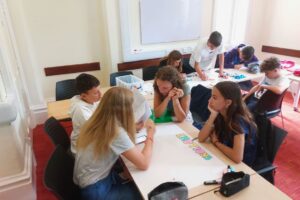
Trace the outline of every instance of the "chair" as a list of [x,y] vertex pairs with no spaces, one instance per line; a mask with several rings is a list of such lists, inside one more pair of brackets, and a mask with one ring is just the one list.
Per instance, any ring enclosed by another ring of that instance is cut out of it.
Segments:
[[66,152],[62,146],[57,145],[54,151],[49,159],[45,169],[43,181],[46,188],[53,193],[60,200],[80,200],[80,190],[78,186],[74,184],[73,179],[74,159],[68,154]]
[[121,71],[119,72],[115,72],[110,74],[110,86],[116,86],[116,78],[120,76],[128,75],[132,75],[134,74],[130,71]]
[[153,80],[156,74],[156,73],[160,67],[158,66],[147,66],[149,67],[145,67],[142,69],[143,75],[143,80],[145,81],[149,80]]
[[76,80],[74,79],[67,79],[69,80],[65,80],[56,82],[56,101],[68,99],[72,98],[74,96],[79,94],[79,93],[76,88]]
[[62,125],[53,117],[51,117],[45,122],[44,127],[44,129],[50,138],[52,142],[55,146],[60,145],[66,150],[64,151],[69,151],[70,149],[70,139],[66,131]]
[[255,114],[264,115],[268,118],[272,118],[276,116],[280,113],[282,122],[282,126],[284,129],[284,124],[282,112],[282,108],[281,110],[283,99],[287,91],[287,89],[283,91],[282,94],[276,94],[273,92],[269,90],[264,93],[257,103],[256,108]]
[[183,69],[183,73],[190,74],[190,73],[194,73],[195,71],[195,70],[189,63],[190,58],[183,58],[183,67],[182,65]]
[[207,107],[208,107],[208,100],[210,99],[211,95],[211,89],[209,89],[199,84],[191,89],[191,95],[190,110],[192,114],[193,118],[193,120],[197,123],[203,124],[208,118],[210,116],[210,112]]
[[272,124],[270,120],[265,116],[256,115],[255,120],[258,128],[257,155],[252,167],[256,172],[262,176],[271,183],[274,184],[274,177],[276,168],[273,164],[276,155],[284,139],[287,135],[286,131]]

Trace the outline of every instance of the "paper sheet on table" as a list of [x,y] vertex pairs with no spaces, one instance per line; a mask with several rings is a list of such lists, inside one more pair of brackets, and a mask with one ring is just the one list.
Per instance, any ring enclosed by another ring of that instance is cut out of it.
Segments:
[[[181,134],[186,134],[183,130],[176,125],[172,124],[160,124],[156,126],[156,133],[154,137],[153,151],[152,160],[149,169],[146,171],[141,171],[136,169],[133,164],[126,160],[125,162],[135,182],[143,194],[146,194],[161,183],[169,181],[180,181],[186,184],[189,189],[202,185],[204,181],[211,180],[220,179],[226,166],[223,162],[216,157],[199,144],[203,150],[207,152],[211,156],[211,160],[206,160],[198,154],[187,144],[183,143],[176,135]],[[141,144],[138,148],[143,148]]]

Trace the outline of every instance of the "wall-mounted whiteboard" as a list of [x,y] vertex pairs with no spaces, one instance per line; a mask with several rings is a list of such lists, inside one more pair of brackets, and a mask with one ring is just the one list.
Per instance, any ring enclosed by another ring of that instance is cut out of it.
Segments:
[[200,37],[201,29],[201,16],[202,0],[140,0],[140,14],[141,32],[141,36],[142,44],[150,44],[179,41],[188,40],[192,40],[196,39]]
[[[214,1],[208,0],[119,0],[119,11],[123,61],[127,62],[131,61],[148,59],[153,58],[159,58],[165,56],[171,51],[175,49],[180,50],[183,54],[191,53],[200,38],[204,38],[208,36],[212,30],[212,17]],[[151,23],[154,28],[150,27]],[[153,20],[157,22],[153,24]]]

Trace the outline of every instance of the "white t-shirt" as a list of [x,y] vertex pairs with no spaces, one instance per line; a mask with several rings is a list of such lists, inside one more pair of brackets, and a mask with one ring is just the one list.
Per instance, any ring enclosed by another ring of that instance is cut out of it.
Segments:
[[73,178],[74,182],[82,188],[86,187],[99,181],[103,179],[108,176],[113,166],[121,154],[134,147],[133,143],[124,129],[120,128],[119,134],[110,146],[109,152],[104,157],[100,157],[96,160],[94,156],[93,144],[91,144],[85,149],[78,149],[75,159],[75,162]]
[[76,142],[78,138],[80,130],[80,129],[84,124],[91,116],[96,109],[99,103],[99,102],[92,104],[90,104],[82,100],[81,100],[79,95],[75,95],[71,100],[71,105],[69,113],[71,117],[72,120],[73,130],[70,137],[71,141],[71,150],[73,154],[76,154]]
[[290,84],[290,80],[286,77],[282,75],[279,76],[279,77],[275,79],[271,79],[265,76],[265,77],[261,83],[266,85],[277,86],[283,88],[288,88]]
[[[282,75],[279,76],[279,77],[275,79],[271,79],[265,76],[263,80],[259,83],[261,84],[273,86],[276,86],[282,88],[288,88],[290,84],[290,80],[286,77]],[[256,91],[254,95],[256,98],[260,99],[263,94],[268,90],[266,89],[262,91]]]
[[217,56],[218,55],[224,53],[224,49],[222,43],[220,46],[213,50],[210,50],[207,45],[208,38],[207,38],[199,41],[199,42],[192,53],[192,54],[190,58],[189,64],[194,68],[195,64],[195,62],[199,62],[202,70],[206,71],[212,68],[214,68],[214,61],[216,60]]

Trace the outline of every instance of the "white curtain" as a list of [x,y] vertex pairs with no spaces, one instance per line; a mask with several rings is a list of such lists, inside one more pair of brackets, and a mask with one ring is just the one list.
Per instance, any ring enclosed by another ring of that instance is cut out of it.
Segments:
[[225,47],[230,48],[241,43],[245,43],[245,39],[246,29],[248,18],[249,4],[250,0],[214,0],[213,25],[213,30],[219,31],[223,36],[223,40]]

